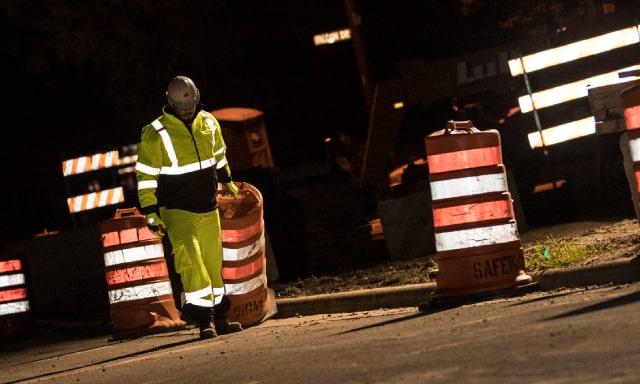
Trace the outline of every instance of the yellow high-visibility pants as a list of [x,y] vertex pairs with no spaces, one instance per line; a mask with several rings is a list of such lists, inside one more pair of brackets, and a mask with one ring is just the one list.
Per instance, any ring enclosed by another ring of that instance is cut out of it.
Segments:
[[222,260],[222,245],[220,219],[218,210],[205,213],[195,213],[183,210],[160,208],[160,216],[166,225],[165,229],[171,242],[174,258],[175,270],[180,276],[185,294],[186,302],[203,307],[211,307],[215,304],[219,304],[224,293],[224,285],[221,274]]

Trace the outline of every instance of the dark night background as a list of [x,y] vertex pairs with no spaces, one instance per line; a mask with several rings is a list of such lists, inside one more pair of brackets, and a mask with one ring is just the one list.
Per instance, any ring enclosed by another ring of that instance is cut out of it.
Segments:
[[[323,138],[344,132],[363,142],[366,138],[367,116],[353,48],[350,41],[315,48],[313,35],[347,27],[343,0],[211,1],[181,1],[121,0],[103,1],[5,0],[0,3],[2,64],[4,149],[0,151],[3,165],[1,244],[31,236],[44,228],[65,230],[70,224],[59,161],[139,141],[139,129],[161,113],[167,81],[180,73],[194,78],[207,110],[233,106],[262,109],[276,167],[285,168],[324,158]],[[584,5],[590,1],[362,0],[355,2],[362,17],[362,30],[374,80],[379,81],[397,74],[397,62],[414,57],[434,60],[542,33],[561,20],[570,22],[584,17]],[[618,12],[634,9],[636,2],[617,2]]]

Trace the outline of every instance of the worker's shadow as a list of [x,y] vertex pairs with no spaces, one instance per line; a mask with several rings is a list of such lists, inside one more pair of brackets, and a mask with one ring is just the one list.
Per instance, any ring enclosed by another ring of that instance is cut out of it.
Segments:
[[[8,384],[41,379],[52,376],[89,367],[93,367],[119,360],[125,360],[134,357],[166,349],[174,348],[174,347],[201,341],[199,338],[190,338],[190,339],[178,341],[173,343],[166,344],[151,348],[139,351],[124,355],[120,355],[112,358],[92,362],[88,364],[80,366],[74,366],[67,369],[63,369],[26,378],[22,378],[16,381],[6,382]],[[115,342],[122,342],[131,341],[131,339],[124,339],[118,340]]]

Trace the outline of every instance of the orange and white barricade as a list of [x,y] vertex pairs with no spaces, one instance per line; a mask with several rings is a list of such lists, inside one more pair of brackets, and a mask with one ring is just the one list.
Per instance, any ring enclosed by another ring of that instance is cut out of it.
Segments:
[[432,208],[438,267],[436,296],[442,297],[463,295],[509,288],[528,283],[532,280],[524,271],[524,257],[515,219],[511,196],[508,190],[507,176],[502,160],[500,134],[495,130],[481,131],[475,128],[470,121],[457,122],[449,121],[445,130],[434,132],[425,139],[432,203]]
[[258,189],[246,182],[237,183],[239,191],[238,196],[234,198],[218,194],[222,230],[223,250],[222,276],[225,287],[225,294],[230,300],[229,320],[239,322],[245,327],[258,324],[272,316],[277,312],[274,291],[267,286],[267,278],[265,236],[263,213],[263,201],[262,196]]
[[636,218],[640,220],[640,85],[634,85],[622,91],[620,96],[622,100],[624,111],[626,130],[622,135],[620,144],[623,155],[625,171],[629,185]]
[[172,289],[161,240],[148,229],[143,215],[135,208],[117,209],[114,217],[99,224],[104,253],[104,262],[114,337],[135,337],[147,334],[170,331],[185,328],[186,324],[181,318],[174,301]]
[[29,298],[26,283],[26,277],[22,260],[14,256],[0,256],[0,340],[7,340],[20,338],[28,334],[32,323]]

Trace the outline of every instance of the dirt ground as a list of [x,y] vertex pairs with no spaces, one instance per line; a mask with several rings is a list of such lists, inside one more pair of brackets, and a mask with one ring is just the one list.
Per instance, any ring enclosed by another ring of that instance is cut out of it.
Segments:
[[[525,255],[531,254],[532,250],[553,242],[562,242],[587,246],[591,251],[586,258],[565,267],[578,266],[640,256],[640,226],[636,219],[612,219],[597,221],[584,221],[530,229],[520,234]],[[435,269],[435,265],[427,257],[416,259],[386,262],[369,268],[358,269],[345,273],[327,276],[315,276],[288,283],[270,283],[269,286],[274,289],[277,297],[293,297],[327,293],[429,282],[429,271]]]

